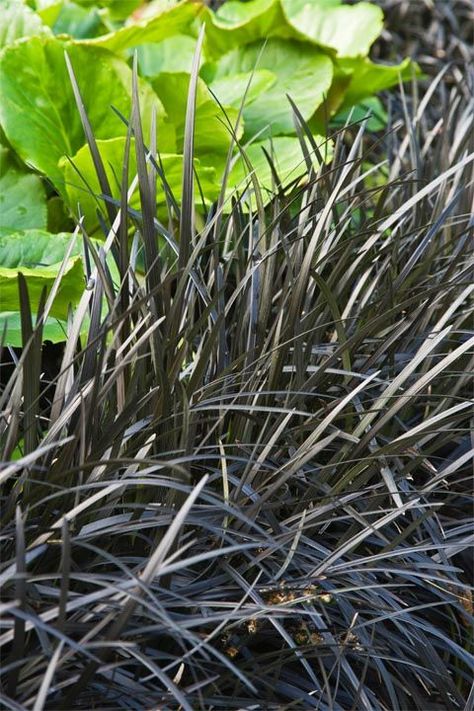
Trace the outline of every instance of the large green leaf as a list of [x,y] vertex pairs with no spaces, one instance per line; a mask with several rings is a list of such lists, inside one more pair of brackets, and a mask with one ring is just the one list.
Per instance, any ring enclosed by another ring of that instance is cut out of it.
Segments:
[[139,69],[141,75],[147,77],[154,77],[163,72],[169,73],[178,72],[190,73],[196,46],[196,41],[193,37],[186,35],[175,35],[157,43],[148,43],[137,46],[138,62]]
[[[408,58],[398,65],[375,64],[370,59],[363,57],[337,59],[334,66],[334,78],[326,100],[310,121],[311,130],[317,133],[325,133],[328,119],[335,115],[340,116],[343,121],[348,118],[350,111],[353,107],[358,107],[351,119],[355,121],[367,115],[368,111],[364,109],[364,103],[378,92],[397,85],[399,81],[406,81],[418,72],[418,67]],[[372,118],[367,125],[369,130],[381,130],[380,121]],[[380,114],[378,107],[376,113]]]
[[86,44],[104,47],[115,52],[120,52],[126,49],[146,43],[159,42],[176,34],[186,34],[196,17],[202,9],[198,3],[193,3],[184,2],[166,9],[150,19],[142,20],[126,25],[116,31],[96,38],[82,41]]
[[333,50],[341,57],[347,57],[366,56],[372,44],[380,34],[383,28],[383,11],[375,5],[365,2],[360,2],[353,6],[341,5],[334,3],[322,3],[309,0],[280,0],[286,17],[291,26],[308,39],[322,47],[326,47]]
[[[72,163],[66,159],[59,162],[64,175],[69,203],[74,212],[79,203],[85,220],[84,224],[89,233],[94,232],[99,226],[97,215],[98,208],[105,212],[103,201],[98,196],[101,192],[88,145],[83,146],[73,158]],[[121,137],[97,142],[111,188],[113,198],[120,199],[120,183],[125,147],[125,138]],[[162,154],[160,157],[164,175],[173,195],[179,203],[181,199],[183,158],[179,155]],[[204,195],[211,201],[217,198],[219,189],[214,168],[203,166],[196,158],[195,166]],[[136,172],[136,163],[134,143],[132,140],[130,155],[129,174],[130,183]],[[157,206],[165,205],[166,201],[164,189],[159,177],[157,183]],[[130,202],[131,208],[140,209],[140,200],[137,190]]]
[[329,57],[318,51],[312,45],[291,40],[271,39],[266,44],[259,42],[244,46],[225,55],[216,65],[213,81],[252,71],[255,67],[272,72],[276,77],[276,82],[262,93],[249,105],[244,109],[245,137],[251,137],[262,131],[261,136],[288,134],[294,133],[294,125],[292,111],[286,95],[290,95],[305,119],[309,119],[323,101],[330,87],[333,74],[333,64]]
[[2,0],[0,16],[0,49],[20,38],[38,35],[51,35],[50,29],[43,24],[42,20],[31,8],[27,6],[20,0]]
[[342,108],[347,108],[356,104],[368,97],[396,85],[401,81],[407,81],[419,72],[418,67],[408,58],[397,65],[376,64],[367,58],[358,58],[354,59],[344,59],[339,62],[342,71],[350,75],[350,82],[343,99]]
[[[28,230],[0,237],[0,303],[3,311],[19,311],[18,278],[19,271],[25,276],[28,286],[32,311],[36,311],[43,287],[50,291],[71,241],[73,235],[63,233],[53,235],[43,230]],[[78,239],[69,260],[51,311],[51,316],[62,319],[67,318],[68,306],[78,301],[84,289],[84,279],[81,258],[81,245]]]
[[54,23],[53,30],[56,35],[62,34],[66,34],[78,39],[89,38],[95,37],[104,32],[104,27],[102,23],[101,17],[97,8],[86,8],[81,6],[74,2],[69,2],[60,9],[59,15]]
[[[265,154],[264,149],[270,158],[276,170],[283,188],[306,175],[307,169],[299,140],[295,137],[282,136],[254,143],[245,148],[245,154],[252,166],[252,171],[257,179],[265,204],[273,197],[275,188],[270,164]],[[250,203],[255,209],[256,203],[247,165],[240,154],[236,159],[229,176],[228,198],[236,188],[241,194],[248,185]],[[327,140],[320,136],[315,136],[314,138],[324,160],[328,162],[332,156],[332,146]],[[311,153],[311,149],[308,145],[308,149],[313,165],[318,168],[318,158]]]
[[43,23],[51,27],[53,26],[64,4],[64,0],[27,0],[28,4],[33,8],[42,19]]
[[[225,113],[212,96],[204,81],[198,78],[194,133],[195,133],[194,142],[195,154],[199,159],[211,154],[226,154],[231,142],[231,132],[228,127],[227,120],[234,127],[237,121],[238,111],[231,107],[225,107]],[[161,73],[152,82],[153,87],[156,91],[166,110],[172,118],[176,129],[177,153],[183,153],[186,110],[190,74],[184,73]],[[239,138],[242,132],[240,128],[238,134]]]
[[0,236],[10,233],[31,228],[43,229],[47,227],[47,212],[45,191],[41,179],[37,176],[16,164],[8,150],[0,145]]
[[[115,0],[110,0],[107,2],[100,2],[101,10],[101,16],[113,23],[123,22],[125,20],[131,15],[137,11],[137,8],[142,5],[142,0],[120,0],[120,3]],[[80,4],[84,5],[84,3],[80,1]]]
[[216,58],[228,52],[232,49],[265,38],[276,37],[293,37],[297,34],[287,22],[282,10],[280,0],[251,0],[245,3],[234,0],[222,4],[216,14],[209,10],[203,15],[203,19],[206,23],[206,33],[205,52],[208,59]]
[[219,8],[215,14],[215,19],[216,23],[225,27],[239,27],[248,26],[252,20],[269,16],[269,12],[274,6],[278,4],[278,0],[250,0],[244,3],[239,0],[229,0]]
[[217,79],[210,84],[210,89],[222,105],[229,105],[240,110],[245,95],[245,105],[252,103],[259,95],[273,87],[277,81],[276,75],[272,72],[266,69],[245,72]]
[[[128,118],[131,108],[131,71],[125,62],[106,50],[62,41],[57,38],[40,38],[34,37],[4,48],[0,56],[0,122],[11,145],[23,160],[47,175],[58,189],[62,190],[62,174],[58,167],[58,161],[64,155],[74,155],[84,142],[84,134],[65,63],[64,50],[68,51],[96,138],[110,138],[126,134],[126,127],[111,108],[112,104]],[[167,121],[163,107],[149,85],[141,79],[139,86],[140,100],[145,136],[149,136],[149,126],[153,106],[157,108],[159,146],[162,151],[175,151],[173,128]]]

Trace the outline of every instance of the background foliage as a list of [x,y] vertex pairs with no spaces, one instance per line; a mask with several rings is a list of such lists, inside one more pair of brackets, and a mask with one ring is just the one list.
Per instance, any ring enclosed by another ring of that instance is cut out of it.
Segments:
[[[304,163],[288,96],[296,103],[319,147],[326,143],[319,160],[330,160],[331,150],[325,139],[331,121],[342,123],[354,106],[364,116],[369,108],[378,115],[379,128],[384,125],[384,113],[374,93],[411,77],[415,69],[408,59],[399,64],[374,64],[366,55],[382,29],[383,14],[379,8],[364,2],[352,7],[335,0],[303,4],[284,0],[257,0],[227,3],[214,11],[202,0],[158,0],[144,5],[138,2],[73,2],[69,0],[3,0],[0,18],[0,148],[2,152],[3,209],[0,224],[0,238],[22,240],[24,261],[0,275],[0,290],[16,279],[16,268],[39,284],[42,278],[41,269],[33,275],[26,270],[36,269],[34,230],[50,230],[53,252],[61,242],[54,235],[71,230],[71,220],[82,218],[87,233],[103,239],[103,224],[111,212],[103,196],[119,199],[124,148],[132,102],[131,62],[136,52],[140,80],[138,88],[146,144],[155,145],[177,206],[181,205],[186,100],[197,38],[201,27],[206,27],[196,99],[193,152],[196,181],[195,209],[203,216],[218,196],[231,148],[234,166],[226,177],[228,189],[222,208],[229,214],[233,192],[242,186],[246,172],[236,141],[248,147],[256,176],[262,187],[262,202],[267,205],[272,195],[272,174],[263,151],[272,154],[282,185],[288,186],[301,171]],[[0,310],[0,326],[6,326],[5,343],[20,346],[15,328],[20,306],[9,298]],[[76,101],[84,105],[97,148],[90,151]],[[155,198],[160,218],[167,220],[166,191],[158,182]],[[64,338],[55,323],[45,324],[47,338]],[[80,276],[70,295],[72,307],[83,284]],[[99,155],[106,173],[99,181],[95,168]],[[71,65],[79,85],[74,91],[70,81]],[[25,190],[33,195],[24,205]],[[9,247],[0,241],[0,251]],[[243,112],[238,113],[244,96]]]

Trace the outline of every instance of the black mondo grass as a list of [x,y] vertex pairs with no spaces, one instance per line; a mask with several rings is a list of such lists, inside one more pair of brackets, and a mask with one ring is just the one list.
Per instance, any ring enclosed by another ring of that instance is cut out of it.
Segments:
[[[264,210],[245,145],[240,146],[249,176],[231,201],[220,200],[206,212],[194,211],[193,150],[193,80],[188,104],[182,205],[168,195],[168,220],[159,219],[154,207],[155,181],[167,181],[160,167],[159,140],[143,135],[136,85],[124,158],[120,201],[113,200],[97,153],[103,240],[99,249],[78,220],[85,246],[85,287],[81,302],[69,319],[67,341],[54,368],[46,362],[40,332],[52,299],[44,298],[35,323],[24,280],[19,279],[24,346],[2,379],[0,428],[2,505],[1,610],[1,707],[21,710],[293,709],[327,711],[472,710],[472,563],[473,225],[474,133],[472,84],[468,74],[461,84],[456,66],[432,77],[422,99],[408,89],[393,95],[390,126],[384,136],[372,137],[362,120],[333,133],[333,159],[322,167],[297,108],[293,107],[305,161],[289,188],[282,188],[270,153],[276,196]],[[95,140],[70,66],[81,119],[93,156]],[[129,151],[136,150],[137,175],[128,175]],[[130,206],[133,192],[140,194],[140,210]],[[194,81],[200,64],[196,49]]]

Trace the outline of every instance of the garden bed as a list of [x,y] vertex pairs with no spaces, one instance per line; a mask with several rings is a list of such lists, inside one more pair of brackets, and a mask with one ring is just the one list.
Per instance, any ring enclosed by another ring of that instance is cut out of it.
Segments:
[[[261,19],[246,21],[245,31],[207,15],[215,39],[202,49],[209,65],[198,78],[195,70],[158,72],[183,58],[163,50],[137,54],[140,79],[128,53],[134,26],[120,28],[117,6],[92,8],[89,2],[73,17],[55,4],[31,0],[47,38],[15,39],[7,53],[33,52],[41,45],[44,85],[31,85],[29,97],[44,87],[65,42],[73,69],[64,64],[60,95],[70,97],[37,135],[49,130],[61,112],[71,131],[45,150],[24,129],[36,109],[14,120],[3,107],[2,160],[28,220],[33,203],[42,225],[2,224],[4,320],[0,394],[0,467],[2,526],[1,700],[6,709],[469,711],[472,698],[473,13],[469,0],[381,0],[385,23],[370,51],[371,62],[402,67],[396,80],[383,68],[380,90],[361,95],[358,71],[370,61],[307,32],[294,1],[283,24],[276,1],[258,0],[278,14],[267,22],[274,61],[262,66],[239,134],[239,93],[251,92],[251,55],[245,33],[262,33]],[[282,46],[307,79],[303,56],[321,81],[321,98],[303,89],[299,105],[274,101],[296,79],[281,60]],[[262,145],[244,132],[268,130],[262,107],[268,105],[277,134]],[[2,78],[12,106],[29,64],[14,64],[16,84]],[[191,61],[200,29],[180,25]],[[156,91],[173,121],[145,110]],[[73,40],[58,39],[58,28],[94,35]],[[138,2],[128,2],[156,43]],[[35,229],[28,253],[18,236]],[[136,172],[140,189],[129,199],[127,189]],[[97,53],[97,65],[91,71],[80,59]],[[101,109],[104,94],[122,115]],[[93,91],[106,64],[103,94]],[[110,35],[100,33],[105,21],[117,23]],[[216,113],[226,97],[226,121]]]

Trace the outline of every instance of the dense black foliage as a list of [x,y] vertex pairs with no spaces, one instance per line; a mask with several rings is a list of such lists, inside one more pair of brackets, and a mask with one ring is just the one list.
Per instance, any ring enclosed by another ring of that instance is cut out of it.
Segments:
[[[157,176],[141,135],[138,105],[129,123],[136,139],[141,211],[130,210],[125,189],[112,226],[104,221],[104,249],[99,254],[84,234],[91,266],[87,288],[63,349],[41,347],[41,324],[33,328],[23,281],[23,323],[30,337],[2,374],[0,425],[2,505],[1,698],[5,709],[167,709],[317,709],[321,711],[472,710],[472,502],[473,240],[473,101],[468,32],[469,3],[432,3],[383,0],[388,19],[387,34],[374,50],[380,57],[412,47],[429,77],[388,97],[390,123],[385,133],[369,136],[362,122],[335,133],[333,163],[319,169],[304,123],[298,122],[308,161],[288,191],[277,190],[270,208],[248,214],[246,190],[236,196],[230,214],[217,204],[201,225],[193,220],[191,171],[185,181],[182,211],[170,206],[169,224],[159,224],[154,215],[153,186]],[[192,100],[186,146],[188,169],[192,164]],[[136,250],[144,249],[145,276],[133,271]],[[106,252],[113,254],[119,277],[112,277]],[[91,318],[86,337],[80,323],[87,314]]]

